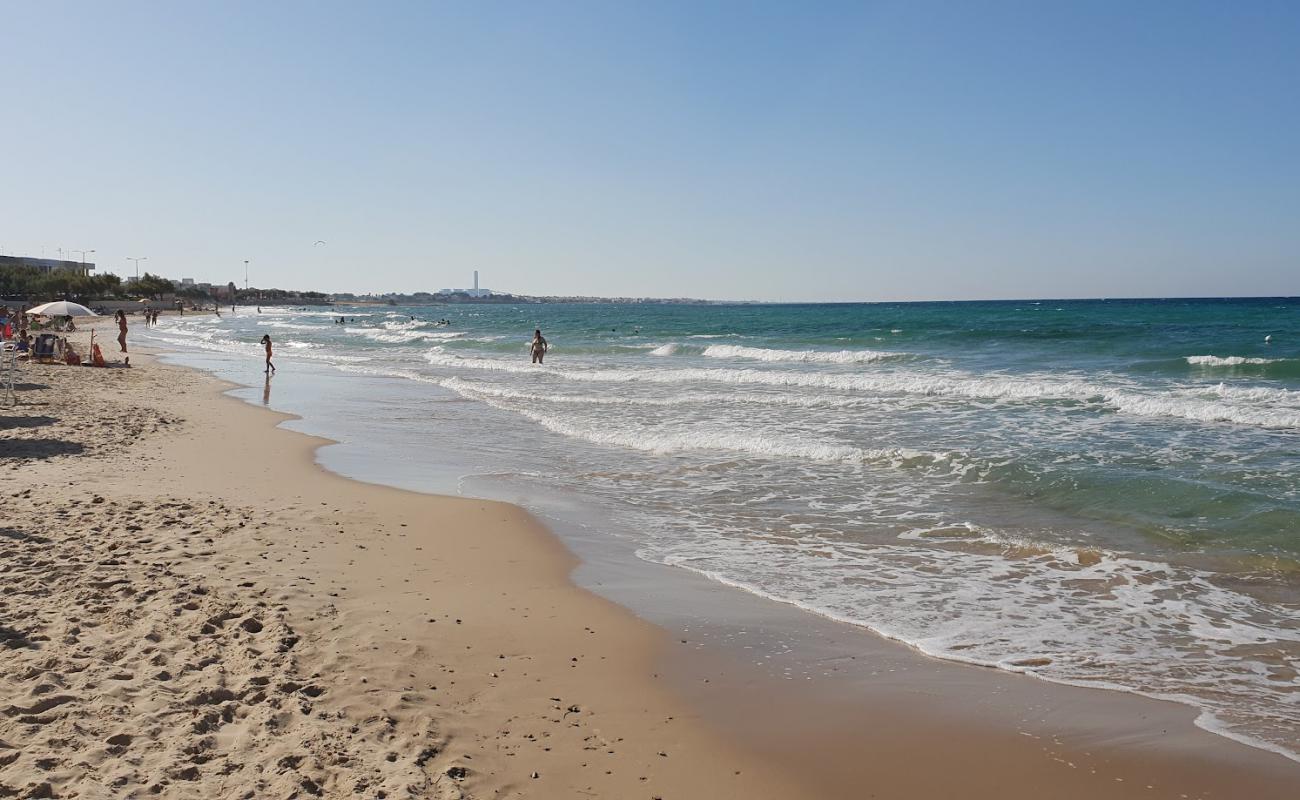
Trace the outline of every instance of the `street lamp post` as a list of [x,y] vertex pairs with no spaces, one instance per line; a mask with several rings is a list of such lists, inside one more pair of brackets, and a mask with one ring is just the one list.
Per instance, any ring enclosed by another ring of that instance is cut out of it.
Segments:
[[74,250],[76,249],[68,251],[82,254],[80,261],[82,268],[82,274],[85,274],[86,270],[85,266],[86,264],[86,254],[93,254],[97,251],[93,249],[87,250]]
[[249,286],[249,260],[244,260],[245,270],[245,289],[247,293]]
[[135,262],[135,277],[138,282],[139,279],[139,262],[144,260],[148,260],[148,257],[126,257],[126,260],[129,260]]

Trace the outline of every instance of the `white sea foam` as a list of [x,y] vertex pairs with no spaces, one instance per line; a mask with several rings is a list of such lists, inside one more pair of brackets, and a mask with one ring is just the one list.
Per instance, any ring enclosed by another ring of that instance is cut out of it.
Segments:
[[257,325],[263,327],[270,327],[282,330],[291,330],[313,332],[319,332],[327,329],[320,325],[307,325],[276,320],[258,320]]
[[440,327],[433,323],[423,320],[404,318],[397,319],[389,319],[380,323],[381,327],[391,330],[414,330],[432,327]]
[[[1198,725],[1297,759],[1292,736],[1290,748],[1278,744],[1300,725],[1300,708],[1282,699],[1297,681],[1280,682],[1243,652],[1268,653],[1300,644],[1300,629],[1284,610],[1214,584],[1212,574],[1101,550],[1084,559],[1068,548],[1014,546],[1003,552],[978,552],[963,544],[939,543],[919,549],[923,531],[900,547],[817,538],[778,542],[754,536],[724,535],[705,525],[692,539],[666,538],[642,548],[639,555],[651,561],[684,567],[726,584],[844,622],[863,626],[934,656],[1029,674],[1062,683],[1122,690],[1192,705],[1207,715]],[[988,532],[971,525],[980,539]]]
[[671,356],[677,354],[681,347],[676,343],[669,343],[654,348],[649,354],[655,356]]
[[378,327],[344,327],[345,333],[363,336],[378,342],[393,344],[399,344],[424,341],[440,341],[454,339],[464,336],[463,332],[439,330],[421,330],[420,326],[407,323],[384,323]]
[[[255,342],[232,338],[231,332],[208,322],[191,322],[187,320],[182,323],[148,330],[141,337],[151,341],[186,348],[192,348],[204,351],[260,357],[264,350]],[[284,342],[291,357],[323,362],[336,365],[369,361],[370,357],[350,354],[313,343],[295,342]]]
[[[264,307],[260,315],[265,316],[315,317],[327,317],[336,319],[340,317],[345,317],[349,320],[353,318],[363,318],[375,316],[373,313],[365,312],[313,311],[300,311],[269,307]],[[248,316],[246,312],[240,316]]]
[[1231,423],[1264,428],[1285,429],[1300,428],[1300,409],[1269,407],[1258,407],[1204,400],[1174,394],[1152,395],[1126,391],[1108,391],[1103,396],[1105,401],[1121,413],[1153,417],[1174,417],[1198,422],[1219,423]]
[[1219,383],[1176,390],[1181,394],[1218,397],[1241,402],[1272,404],[1278,406],[1300,408],[1300,392],[1278,388],[1262,386],[1240,386]]
[[1300,406],[1262,408],[1238,403],[1206,400],[1172,393],[1152,393],[1048,376],[1005,377],[983,377],[953,373],[938,375],[915,372],[898,372],[886,374],[827,374],[811,372],[719,368],[643,369],[577,369],[534,365],[497,359],[461,358],[436,351],[424,354],[432,365],[467,369],[544,374],[567,380],[593,382],[683,384],[705,382],[732,384],[816,388],[852,393],[901,394],[1017,402],[1053,401],[1091,404],[1134,416],[1179,418],[1199,422],[1219,422],[1278,429],[1300,428]]
[[1195,355],[1186,357],[1186,362],[1191,365],[1204,366],[1225,366],[1260,365],[1280,362],[1285,359],[1277,359],[1233,356],[1221,357],[1210,355]]
[[440,385],[466,396],[478,397],[487,396],[538,404],[653,407],[672,407],[735,404],[765,405],[815,409],[839,409],[868,408],[880,405],[881,401],[874,398],[850,398],[825,395],[809,395],[778,393],[732,392],[727,393],[705,392],[677,393],[670,397],[625,396],[618,394],[588,395],[574,395],[530,392],[451,377],[437,381]]
[[[601,445],[613,446],[666,455],[697,451],[725,452],[752,456],[791,458],[814,461],[871,463],[916,460],[943,460],[947,456],[899,448],[865,449],[833,442],[740,431],[728,431],[699,427],[664,430],[606,419],[597,425],[584,424],[570,416],[548,413],[530,405],[502,404],[494,393],[477,393],[484,402],[520,415],[555,433]],[[463,385],[457,389],[463,393],[475,393]]]
[[907,358],[908,354],[882,351],[864,350],[821,351],[805,350],[792,350],[761,348],[732,345],[710,345],[703,352],[704,357],[755,360],[770,362],[789,362],[841,364],[866,363]]

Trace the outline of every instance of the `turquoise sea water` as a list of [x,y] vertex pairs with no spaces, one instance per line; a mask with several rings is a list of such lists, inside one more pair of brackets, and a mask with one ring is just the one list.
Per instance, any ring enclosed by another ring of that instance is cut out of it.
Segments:
[[[272,335],[282,376],[307,363],[345,375],[382,377],[359,398],[346,390],[318,401],[331,423],[400,448],[415,476],[421,461],[452,461],[467,474],[586,495],[633,537],[639,555],[878,631],[937,656],[1032,673],[1047,679],[1140,692],[1196,705],[1207,728],[1297,757],[1300,738],[1300,299],[1071,301],[768,306],[557,305],[342,308],[336,313],[279,309],[169,319],[147,334],[157,344],[224,355],[229,377],[260,382],[259,337]],[[553,346],[543,367],[529,364],[526,343],[539,326]]]

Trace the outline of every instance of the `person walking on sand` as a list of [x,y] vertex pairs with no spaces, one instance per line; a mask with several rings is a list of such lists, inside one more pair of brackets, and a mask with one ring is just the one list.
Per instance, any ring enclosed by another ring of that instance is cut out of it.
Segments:
[[544,359],[545,354],[549,348],[548,342],[542,335],[540,329],[536,329],[530,347],[533,364],[542,364]]
[[115,314],[115,318],[119,328],[119,334],[117,338],[120,348],[120,352],[127,353],[126,339],[128,327],[125,312],[119,309]]
[[264,335],[261,340],[261,344],[263,344],[265,348],[266,358],[266,368],[265,372],[268,374],[273,374],[276,370],[276,369],[272,362],[272,342],[269,335]]

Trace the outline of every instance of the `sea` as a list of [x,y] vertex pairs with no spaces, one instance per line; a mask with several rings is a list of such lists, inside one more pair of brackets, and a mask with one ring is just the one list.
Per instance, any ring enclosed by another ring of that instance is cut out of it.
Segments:
[[[247,386],[254,402],[297,390],[308,428],[352,446],[363,477],[422,490],[514,498],[562,495],[591,510],[644,561],[678,568],[898,640],[930,656],[1028,674],[1050,681],[1138,693],[1194,706],[1205,729],[1300,760],[1300,298],[769,305],[578,304],[267,307],[165,318],[152,330],[134,325],[131,336]],[[530,364],[527,344],[539,328],[551,345],[543,365]],[[272,337],[278,376],[264,378],[260,337]]]

